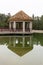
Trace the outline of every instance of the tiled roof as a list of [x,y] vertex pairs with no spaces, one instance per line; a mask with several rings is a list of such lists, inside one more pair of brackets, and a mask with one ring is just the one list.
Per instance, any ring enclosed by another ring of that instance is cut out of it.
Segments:
[[19,11],[19,12],[12,16],[11,17],[9,20],[10,21],[32,21],[32,18],[22,11]]

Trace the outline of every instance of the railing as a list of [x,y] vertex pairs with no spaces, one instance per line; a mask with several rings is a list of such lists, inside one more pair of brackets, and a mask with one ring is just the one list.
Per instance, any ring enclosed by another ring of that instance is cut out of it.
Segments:
[[9,31],[9,29],[5,29],[3,28],[1,29],[0,27],[0,31]]
[[[0,28],[0,32],[6,31],[13,32],[23,32],[23,29],[12,29],[4,28]],[[30,30],[29,29],[25,29],[25,32],[30,32]]]
[[15,29],[15,31],[19,31],[17,32],[23,31],[23,29]]
[[30,29],[25,29],[26,33],[27,32],[29,31],[30,33]]

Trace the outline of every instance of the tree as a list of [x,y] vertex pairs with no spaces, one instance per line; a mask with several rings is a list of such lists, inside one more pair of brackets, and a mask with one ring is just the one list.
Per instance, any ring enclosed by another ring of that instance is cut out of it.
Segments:
[[6,15],[4,14],[0,14],[0,27],[3,28],[7,28],[8,26],[8,22],[7,22],[10,17],[10,14]]

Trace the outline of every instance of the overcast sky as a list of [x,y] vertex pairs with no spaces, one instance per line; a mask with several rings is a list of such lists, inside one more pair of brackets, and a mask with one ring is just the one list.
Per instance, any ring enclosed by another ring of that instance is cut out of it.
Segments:
[[28,14],[28,15],[32,16],[33,13],[35,16],[39,16],[43,15],[43,0],[0,0],[0,13],[5,13],[6,14],[10,12],[12,15],[21,10],[22,10]]

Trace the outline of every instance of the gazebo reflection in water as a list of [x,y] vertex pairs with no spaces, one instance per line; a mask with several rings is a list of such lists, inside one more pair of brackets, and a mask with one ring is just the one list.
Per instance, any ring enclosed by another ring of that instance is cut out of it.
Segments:
[[20,56],[22,56],[33,49],[32,38],[32,36],[17,36],[19,37],[16,36],[14,37],[9,37],[9,41],[8,48]]

